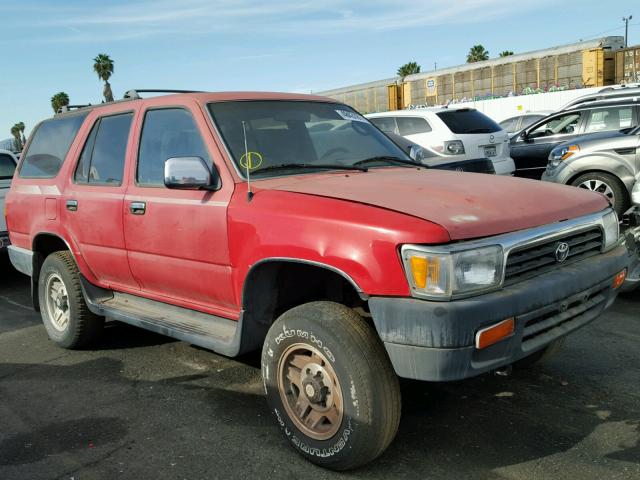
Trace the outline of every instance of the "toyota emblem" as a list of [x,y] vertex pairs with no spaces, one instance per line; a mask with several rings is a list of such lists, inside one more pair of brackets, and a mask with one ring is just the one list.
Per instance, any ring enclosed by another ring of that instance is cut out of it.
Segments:
[[565,261],[568,256],[570,247],[569,246],[566,242],[559,242],[555,250],[555,257],[558,262],[562,262]]

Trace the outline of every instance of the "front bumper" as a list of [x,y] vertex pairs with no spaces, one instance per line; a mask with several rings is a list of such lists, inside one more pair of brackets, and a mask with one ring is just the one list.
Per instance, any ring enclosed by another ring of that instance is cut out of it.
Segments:
[[[475,376],[511,364],[594,320],[614,301],[618,291],[612,289],[612,281],[616,274],[627,267],[630,259],[626,246],[620,245],[613,250],[555,270],[504,288],[499,291],[467,299],[447,302],[437,302],[408,298],[373,297],[368,302],[375,326],[384,344],[396,372],[400,377],[431,381],[451,381]],[[511,317],[515,317],[515,334],[480,351],[474,347],[476,331]]]

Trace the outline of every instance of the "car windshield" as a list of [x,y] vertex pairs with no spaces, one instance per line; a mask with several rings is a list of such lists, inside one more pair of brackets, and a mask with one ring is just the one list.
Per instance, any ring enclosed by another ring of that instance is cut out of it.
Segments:
[[244,177],[248,168],[253,176],[264,177],[330,170],[333,164],[337,169],[354,166],[357,162],[368,161],[366,168],[403,166],[392,158],[411,162],[410,158],[395,144],[367,120],[349,107],[341,104],[306,101],[280,101],[235,101],[210,103],[209,109],[216,125],[239,171]]

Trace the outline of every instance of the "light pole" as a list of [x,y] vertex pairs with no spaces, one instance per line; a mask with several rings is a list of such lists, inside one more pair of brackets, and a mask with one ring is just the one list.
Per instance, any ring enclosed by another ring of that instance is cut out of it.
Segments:
[[631,19],[632,19],[632,15],[627,16],[629,17],[623,17],[622,19],[624,23],[625,21],[625,28],[624,47],[626,48],[628,45],[628,40],[627,42],[628,36],[628,24]]

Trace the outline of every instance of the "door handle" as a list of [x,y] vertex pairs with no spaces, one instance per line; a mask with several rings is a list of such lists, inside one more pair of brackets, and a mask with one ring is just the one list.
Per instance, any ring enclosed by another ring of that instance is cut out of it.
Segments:
[[144,202],[131,202],[129,206],[130,212],[135,215],[144,215],[146,210],[146,203]]
[[78,201],[76,200],[66,200],[66,209],[70,211],[77,211],[78,207]]

